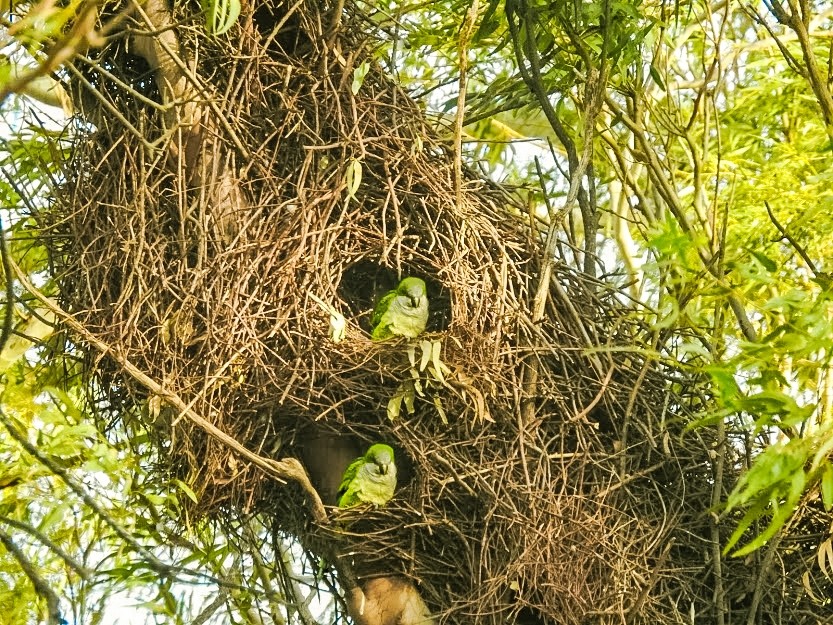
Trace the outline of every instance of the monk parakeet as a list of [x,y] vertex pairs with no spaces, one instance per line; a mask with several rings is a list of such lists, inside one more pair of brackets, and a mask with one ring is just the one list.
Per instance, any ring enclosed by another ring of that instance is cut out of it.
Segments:
[[396,467],[394,463],[394,453],[392,448],[385,444],[373,444],[364,456],[355,460],[349,465],[344,474],[339,489],[339,508],[349,508],[365,502],[378,506],[382,506],[393,497],[396,484]]
[[406,277],[401,281],[396,289],[389,292],[383,296],[375,308],[371,319],[372,333],[372,340],[381,340],[397,335],[414,338],[425,330],[429,314],[426,287],[425,282],[421,279],[413,277]]

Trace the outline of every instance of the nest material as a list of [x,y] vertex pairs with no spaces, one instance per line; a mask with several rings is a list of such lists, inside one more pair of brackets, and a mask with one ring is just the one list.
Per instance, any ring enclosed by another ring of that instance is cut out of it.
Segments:
[[[426,125],[422,112],[374,66],[356,95],[349,90],[352,71],[363,59],[359,22],[342,25],[338,55],[320,25],[332,23],[325,11],[310,3],[298,6],[278,32],[286,7],[264,4],[230,48],[212,39],[201,41],[201,68],[217,86],[214,111],[224,117],[216,136],[200,138],[216,170],[194,187],[182,161],[193,146],[180,142],[174,152],[139,139],[123,121],[162,138],[163,113],[137,100],[127,85],[149,97],[160,97],[154,83],[129,72],[136,64],[116,37],[106,50],[108,74],[86,69],[100,96],[84,95],[95,130],[76,146],[63,195],[47,220],[64,303],[97,336],[251,450],[274,458],[297,454],[312,423],[361,443],[384,441],[395,444],[405,478],[389,508],[371,513],[341,512],[340,520],[349,530],[318,529],[310,539],[348,541],[360,574],[394,570],[414,579],[433,612],[454,622],[674,623],[689,613],[713,614],[713,572],[710,566],[712,527],[702,508],[711,497],[715,448],[733,454],[707,436],[681,436],[687,413],[704,402],[696,381],[642,358],[631,346],[645,343],[646,332],[606,285],[558,263],[543,320],[533,320],[530,311],[541,268],[540,234],[506,192],[466,174],[463,205],[456,206],[451,153]],[[189,424],[104,358],[92,363],[114,413],[140,420],[166,455],[167,464],[198,491],[200,514],[226,514],[231,510],[269,510],[277,525],[301,534],[305,519],[304,504],[286,505],[288,491]],[[405,342],[372,343],[365,329],[375,295],[405,274],[427,278],[433,311],[427,337],[441,341],[448,379],[417,400],[415,413],[389,423],[385,406],[411,370]],[[206,190],[217,169],[234,170],[236,190],[247,198],[244,210],[229,217]],[[756,571],[727,563],[737,587],[728,588],[728,604],[743,614],[755,588]],[[764,596],[799,622],[808,602],[799,590]],[[339,309],[349,321],[345,341],[330,341],[327,315],[311,294]],[[350,163],[361,163],[361,182],[353,198],[346,191]],[[121,121],[102,113],[101,97],[125,112]],[[197,33],[180,32],[183,49],[193,49]],[[801,550],[792,554],[795,571],[806,568]],[[433,399],[440,400],[449,423],[442,423]]]

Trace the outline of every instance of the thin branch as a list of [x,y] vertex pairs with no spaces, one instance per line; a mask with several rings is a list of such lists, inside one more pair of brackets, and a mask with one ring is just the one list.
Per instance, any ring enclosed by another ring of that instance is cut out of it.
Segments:
[[175,408],[184,416],[214,439],[231,449],[278,481],[283,482],[290,480],[297,482],[308,496],[313,517],[317,523],[326,523],[327,515],[319,495],[312,485],[302,464],[296,458],[289,458],[279,461],[263,457],[249,450],[236,440],[205,419],[194,410],[177,394],[169,390],[141,370],[117,350],[95,336],[73,317],[32,285],[22,270],[10,259],[12,268],[22,286],[28,291],[70,329],[102,354],[110,357],[120,365],[128,375]]
[[224,587],[219,590],[217,597],[209,604],[191,621],[191,625],[203,625],[211,619],[218,609],[224,605],[227,599],[229,592],[227,588]]
[[[723,558],[719,524],[717,515],[709,515],[711,548],[714,571],[714,590],[713,595],[717,616],[717,625],[725,625],[727,611]],[[726,469],[727,449],[726,421],[721,418],[716,425],[716,457],[712,464],[713,481],[710,505],[714,511],[724,499],[724,474]],[[716,362],[723,358],[725,349],[725,308],[721,302],[716,303],[713,335],[716,339],[712,355]],[[718,277],[722,279],[725,274],[725,253],[729,210],[727,204],[723,211],[720,227],[715,233],[719,238],[717,263],[715,267]]]
[[773,11],[779,22],[793,31],[797,37],[801,48],[804,61],[805,70],[800,72],[809,83],[819,105],[829,138],[833,141],[833,94],[818,64],[815,50],[808,31],[809,23],[809,6],[803,1],[800,6],[795,0],[787,0],[790,7],[790,14],[773,0],[770,6],[779,8]]
[[[641,155],[641,161],[645,164],[649,176],[661,198],[666,204],[682,230],[687,234],[692,234],[694,231],[682,208],[681,203],[674,188],[666,177],[653,149],[636,119],[632,119],[612,98],[607,97],[606,102],[611,110],[625,125],[631,132],[641,148],[638,152],[634,152],[634,156]],[[742,304],[736,295],[732,294],[730,286],[725,284],[716,274],[713,255],[701,246],[696,246],[697,253],[706,270],[716,278],[720,284],[726,288],[728,294],[727,299],[737,320],[744,337],[751,342],[757,341],[757,334]]]
[[[537,99],[548,122],[566,151],[571,169],[579,164],[575,144],[552,106],[540,80],[540,67],[534,63],[538,58],[532,51],[538,52],[533,38],[528,34],[526,38],[527,46],[525,51],[519,27],[514,18],[517,14],[519,22],[522,18],[515,10],[515,2],[508,2],[506,9],[508,24],[519,71],[524,82]],[[530,64],[529,69],[526,64],[527,58]],[[528,55],[533,56],[528,59]]]
[[764,556],[763,561],[758,569],[753,591],[747,614],[746,625],[755,625],[759,622],[757,616],[763,596],[768,587],[767,580],[771,579],[770,574],[776,556],[785,532],[785,528],[782,528],[770,541],[766,548],[766,552]]
[[[769,24],[752,5],[747,5],[742,8],[752,20],[756,22],[764,28],[775,43],[788,65],[797,73],[806,79],[808,76],[806,68],[801,65],[788,49]],[[773,8],[777,5],[770,5],[770,10],[776,17],[781,22],[783,14],[783,20],[787,19],[786,15],[779,5],[777,9]]]
[[468,78],[468,51],[476,23],[479,9],[479,0],[473,0],[467,11],[460,29],[458,47],[458,61],[459,73],[457,107],[454,126],[454,178],[456,207],[459,211],[462,207],[463,197],[462,156],[462,138],[466,104],[466,97]]
[[282,598],[274,588],[271,577],[258,547],[255,533],[251,525],[255,519],[249,519],[243,523],[243,533],[246,540],[251,548],[249,551],[255,575],[262,585],[262,590],[268,602],[270,616],[275,623],[280,623],[285,622],[280,612],[280,606],[282,602]]
[[775,216],[767,200],[764,204],[770,219],[775,227],[782,234],[781,239],[788,241],[801,257],[816,277],[819,275],[815,265],[804,248],[800,244],[799,242],[792,237],[784,226],[782,226]]
[[656,563],[651,570],[650,577],[634,603],[628,611],[626,623],[634,622],[651,591],[656,585],[662,573],[674,542],[675,538],[671,537],[666,544]]
[[32,536],[39,542],[45,546],[62,560],[85,581],[91,581],[93,572],[77,562],[59,546],[37,529],[26,523],[0,515],[0,522],[14,528],[25,532]]
[[318,588],[310,588],[308,597],[305,599],[302,592],[301,585],[293,570],[293,566],[292,553],[281,544],[275,544],[274,549],[276,553],[276,565],[280,566],[285,585],[293,598],[292,606],[296,609],[298,618],[303,625],[317,625],[318,622],[309,609],[309,605],[318,591]]
[[15,296],[14,292],[12,270],[10,262],[9,252],[5,236],[5,231],[0,219],[0,257],[2,260],[3,274],[5,279],[6,295],[6,300],[4,304],[5,313],[3,321],[2,334],[0,334],[0,353],[3,351],[11,335],[13,322],[13,307]]
[[130,545],[145,559],[151,568],[161,574],[169,574],[172,570],[172,566],[161,561],[144,546],[139,543],[127,530],[114,520],[108,512],[86,492],[84,488],[71,477],[68,471],[29,441],[25,433],[20,431],[5,412],[0,408],[0,420],[10,434],[24,450],[35,458],[57,476],[78,496],[101,517],[104,522],[115,531],[117,535]]
[[27,558],[23,552],[13,541],[11,537],[4,531],[0,529],[0,541],[6,549],[17,561],[24,573],[30,580],[36,593],[46,601],[48,610],[47,623],[51,625],[67,625],[60,611],[60,600],[57,594],[39,574],[36,566]]

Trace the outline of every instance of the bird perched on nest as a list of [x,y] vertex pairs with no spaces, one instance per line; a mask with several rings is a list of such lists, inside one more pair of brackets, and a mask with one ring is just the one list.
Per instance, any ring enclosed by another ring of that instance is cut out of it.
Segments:
[[365,455],[355,460],[349,465],[344,474],[339,489],[339,508],[347,508],[356,506],[362,503],[370,503],[380,507],[388,502],[393,496],[396,485],[396,469],[393,449],[385,444],[375,444],[370,447]]
[[422,279],[414,277],[406,277],[399,284],[396,289],[390,291],[384,295],[374,309],[371,321],[372,331],[371,336],[373,340],[383,340],[392,336],[397,335],[414,338],[424,331],[427,323],[429,313],[426,286]]

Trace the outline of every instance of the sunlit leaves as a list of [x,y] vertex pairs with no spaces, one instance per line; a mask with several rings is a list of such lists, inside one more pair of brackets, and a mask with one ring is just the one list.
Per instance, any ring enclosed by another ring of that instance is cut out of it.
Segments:
[[[62,6],[48,0],[27,4],[22,2],[19,6],[25,10],[15,23],[11,33],[17,40],[34,50],[40,45],[60,35],[66,26],[77,16],[82,0],[72,0]],[[8,8],[18,9],[13,5],[8,5]]]
[[742,548],[737,550],[733,555],[742,556],[762,546],[780,530],[793,513],[806,487],[807,478],[802,465],[807,456],[800,445],[774,445],[767,448],[743,477],[727,501],[727,510],[742,506],[748,507],[737,527],[728,541],[724,551],[731,550],[753,522],[764,518],[767,522],[764,529]]
[[410,364],[408,371],[408,377],[401,381],[393,395],[388,402],[387,409],[388,418],[392,421],[396,420],[401,415],[403,406],[408,414],[413,414],[415,410],[415,402],[418,397],[430,401],[434,406],[442,422],[447,425],[447,416],[438,389],[448,385],[446,377],[451,372],[448,367],[441,359],[441,353],[442,345],[441,341],[421,340],[419,344],[420,356],[418,362],[416,353],[417,345],[408,345],[407,353]]
[[351,84],[351,91],[355,96],[359,92],[369,69],[370,65],[366,60],[355,68],[353,72],[353,78]]
[[345,176],[346,198],[345,203],[348,203],[351,199],[355,199],[361,184],[363,171],[362,163],[359,159],[353,158],[348,163],[345,172]]
[[780,439],[777,443],[763,446],[726,501],[726,511],[743,510],[739,521],[725,548],[729,552],[746,536],[747,542],[732,553],[741,556],[763,546],[787,524],[805,495],[817,488],[826,509],[833,503],[833,471],[829,462],[833,447],[833,415],[828,413],[823,395],[833,352],[833,307],[829,293],[812,282],[797,277],[794,269],[778,265],[766,254],[752,252],[750,261],[733,265],[743,281],[736,281],[757,304],[757,324],[762,332],[758,341],[737,340],[733,344],[730,357],[710,365],[708,369],[721,410],[701,421],[702,425],[727,417],[737,416],[750,425],[753,433]]
[[54,315],[45,310],[40,309],[29,313],[24,318],[23,313],[14,317],[12,322],[14,330],[0,351],[0,374],[6,372],[12,365],[25,355],[28,350],[40,344],[53,334],[54,328]]
[[824,507],[828,511],[833,508],[833,465],[828,464],[823,468],[820,483],[820,490]]
[[829,455],[833,449],[833,430],[828,423],[822,428],[807,435],[770,445],[756,457],[755,462],[741,478],[726,502],[727,513],[739,508],[744,510],[741,519],[725,547],[726,553],[733,549],[753,524],[760,523],[763,529],[754,533],[744,545],[733,552],[734,556],[742,556],[763,546],[785,526],[809,489],[818,487],[823,506],[829,510],[833,504],[833,466]]
[[241,5],[239,0],[201,0],[205,18],[206,29],[208,33],[217,36],[224,34],[235,24],[240,14]]
[[38,69],[34,65],[26,66],[0,56],[0,88],[12,85],[18,85],[17,92],[49,106],[62,108],[67,115],[72,114],[73,108],[70,96],[59,81],[48,75],[38,75]]

